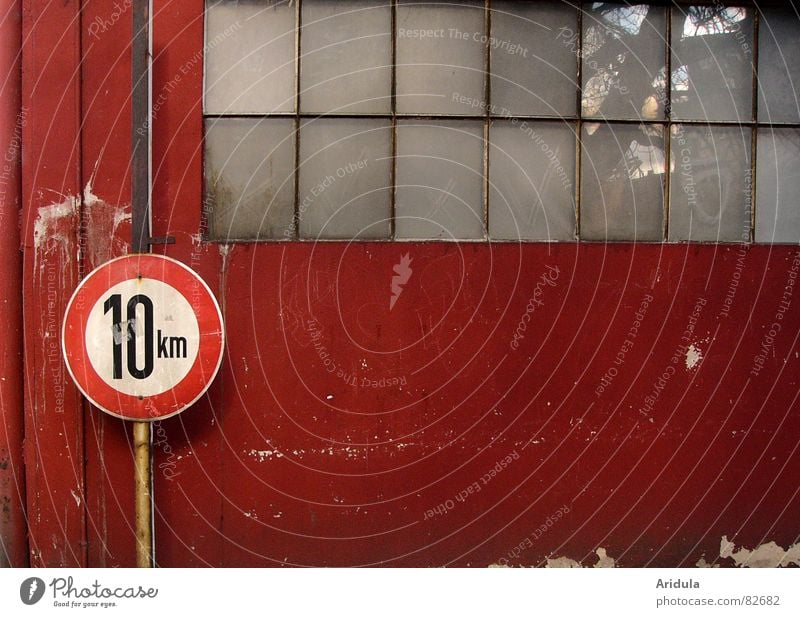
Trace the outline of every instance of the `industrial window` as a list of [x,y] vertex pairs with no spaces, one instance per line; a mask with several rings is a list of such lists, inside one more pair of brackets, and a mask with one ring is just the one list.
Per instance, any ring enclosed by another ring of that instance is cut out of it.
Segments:
[[207,0],[205,60],[205,216],[212,241],[355,239],[366,240],[620,241],[795,242],[800,241],[800,102],[800,20],[793,8],[758,9],[750,6],[534,2],[489,2]]

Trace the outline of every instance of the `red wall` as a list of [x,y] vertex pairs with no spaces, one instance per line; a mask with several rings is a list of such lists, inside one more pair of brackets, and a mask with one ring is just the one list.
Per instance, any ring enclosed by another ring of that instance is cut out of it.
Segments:
[[[786,293],[798,252],[792,247],[687,245],[364,243],[241,244],[229,247],[200,241],[202,197],[202,0],[156,1],[154,92],[181,75],[154,121],[154,235],[177,238],[167,253],[195,267],[216,293],[225,314],[228,340],[223,368],[207,396],[191,410],[154,427],[157,562],[161,565],[439,565],[538,564],[561,555],[592,566],[601,548],[621,566],[688,565],[719,558],[721,536],[749,549],[771,541],[788,548],[798,536],[798,391],[800,299]],[[48,353],[47,310],[59,314],[80,273],[126,250],[129,233],[130,11],[113,20],[114,2],[104,0],[84,5],[26,1],[24,97],[33,110],[24,183],[28,503],[34,564],[134,565],[131,427],[84,405]],[[413,271],[393,309],[389,309],[393,268],[407,252]],[[689,343],[703,356],[691,369],[686,364]],[[48,297],[47,275],[51,264],[60,279]],[[766,336],[772,343],[758,364]]]

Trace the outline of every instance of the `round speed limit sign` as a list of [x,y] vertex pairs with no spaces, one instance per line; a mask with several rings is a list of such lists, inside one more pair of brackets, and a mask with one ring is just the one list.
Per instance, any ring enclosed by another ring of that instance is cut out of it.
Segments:
[[109,414],[125,419],[142,421],[162,419],[180,413],[201,397],[215,377],[221,362],[224,342],[223,321],[218,304],[205,282],[189,268],[173,259],[151,254],[135,254],[109,261],[91,272],[79,285],[67,306],[62,333],[63,352],[69,372],[80,390],[92,403]]

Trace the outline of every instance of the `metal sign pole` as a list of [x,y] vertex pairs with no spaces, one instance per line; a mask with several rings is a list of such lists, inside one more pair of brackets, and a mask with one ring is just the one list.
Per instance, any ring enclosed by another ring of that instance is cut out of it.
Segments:
[[[150,0],[133,0],[132,83],[132,253],[146,253],[150,251],[151,149],[151,75],[150,70],[151,48],[151,11]],[[152,508],[153,510],[151,464],[152,458],[151,443],[152,439],[150,423],[136,421],[133,426],[135,462],[135,519],[137,567],[148,568],[153,566]]]

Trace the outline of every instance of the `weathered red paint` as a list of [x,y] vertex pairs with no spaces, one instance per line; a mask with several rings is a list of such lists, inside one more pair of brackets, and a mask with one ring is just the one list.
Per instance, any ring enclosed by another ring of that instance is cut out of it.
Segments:
[[[160,554],[169,549],[170,564],[196,559],[222,565],[485,564],[497,562],[566,504],[571,513],[511,563],[536,564],[550,554],[582,559],[601,546],[624,565],[691,565],[703,554],[712,558],[723,534],[751,547],[772,539],[786,547],[795,541],[797,501],[797,305],[785,318],[786,335],[759,377],[747,380],[753,357],[786,278],[792,250],[749,249],[731,317],[720,317],[724,288],[734,272],[738,247],[556,245],[327,245],[236,247],[227,258],[223,298],[229,329],[228,370],[218,384],[220,433],[216,426],[195,426],[187,437],[177,423],[164,423],[177,457],[169,479],[156,475],[160,503],[176,503],[170,518],[207,518],[198,527],[221,536],[223,560],[190,548],[195,534],[176,526],[158,531]],[[508,344],[538,280],[548,264],[560,270],[556,286],[548,286],[517,353]],[[598,396],[596,390],[623,342],[644,296],[652,297],[640,332],[615,380]],[[414,256],[415,276],[390,314],[387,306],[392,266],[405,251]],[[319,347],[358,378],[404,377],[405,388],[354,387],[326,368]],[[681,338],[699,298],[705,301],[692,338],[706,356],[696,369],[687,369]],[[455,498],[513,451],[520,457],[462,504]],[[669,368],[671,378],[652,410],[640,411],[655,382]],[[425,520],[425,513],[450,499],[457,507]],[[198,487],[217,496],[218,506],[193,497]],[[222,469],[221,479],[202,476],[211,467]],[[221,510],[220,523],[204,515]],[[379,355],[407,346],[403,354]],[[707,278],[720,282],[707,289]]]
[[[693,565],[701,556],[714,561],[723,535],[749,548],[773,540],[784,547],[796,542],[798,506],[798,391],[800,299],[795,298],[781,319],[782,329],[757,376],[749,374],[782,299],[796,247],[681,245],[362,243],[219,245],[202,242],[202,0],[156,1],[154,36],[154,96],[180,76],[154,120],[154,235],[177,238],[167,253],[198,270],[218,297],[228,325],[225,361],[215,384],[197,407],[153,427],[157,560],[160,565],[437,565],[540,564],[547,557],[565,556],[593,565],[598,547],[622,565]],[[31,512],[44,516],[31,530],[57,535],[45,563],[71,555],[74,527],[85,504],[89,565],[133,565],[130,428],[89,409],[86,419],[86,499],[76,511],[69,489],[74,478],[52,431],[29,473]],[[118,214],[129,212],[129,15],[123,14],[95,38],[88,28],[114,13],[113,1],[87,5],[83,20],[81,167],[84,183],[92,177],[92,194]],[[27,195],[50,183],[57,163],[74,195],[74,150],[77,110],[47,91],[32,110],[40,123],[50,120],[57,104],[63,129],[53,149],[45,129],[31,129],[33,160]],[[129,226],[116,216],[86,217],[84,234],[97,240],[86,254],[88,265],[124,251]],[[32,44],[31,69],[51,76],[48,88],[74,89],[63,63],[77,61],[68,48],[45,67],[42,42]],[[34,285],[30,246],[26,263],[28,334],[33,349],[44,344],[35,334],[44,294]],[[389,310],[393,266],[408,252],[413,273],[393,308]],[[38,419],[53,412],[52,396],[33,397],[29,383],[29,425],[45,432]],[[652,298],[624,363],[615,364],[644,298]],[[48,53],[70,19],[46,22]],[[532,297],[535,308],[514,349],[511,342]],[[82,448],[75,404],[67,444]],[[688,341],[700,347],[703,358],[693,369],[686,365]],[[70,512],[70,535],[58,535],[56,511]],[[28,378],[36,377],[43,351],[27,360]],[[558,278],[535,288],[549,268],[558,268]],[[680,339],[691,321],[697,323],[687,342]],[[491,469],[511,454],[511,461],[492,476]],[[47,16],[73,9],[49,6]],[[645,408],[645,400],[656,390],[659,399]],[[348,375],[329,371],[331,360]],[[404,381],[386,387],[383,376]]]
[[60,325],[64,310],[78,276],[81,177],[80,161],[80,1],[61,2],[28,1],[23,4],[23,109],[31,110],[23,130],[23,207],[22,240],[24,252],[23,290],[25,365],[25,452],[31,565],[39,566],[86,565],[83,424],[83,403],[68,377],[60,355]]
[[[130,137],[130,102],[131,88],[130,39],[132,27],[130,12],[125,10],[111,23],[112,13],[116,10],[112,3],[84,3],[82,22],[82,105],[84,112],[82,139],[82,174],[92,189],[85,195],[83,224],[86,231],[85,273],[110,259],[127,253],[131,238]],[[88,563],[101,567],[135,566],[133,443],[131,425],[92,408],[86,415],[86,459]]]
[[0,73],[6,77],[0,84],[0,142],[3,148],[0,175],[0,227],[3,231],[0,241],[0,338],[3,342],[0,348],[0,458],[0,567],[28,565],[27,533],[24,506],[25,493],[22,443],[24,438],[22,362],[22,305],[19,291],[22,286],[22,254],[19,247],[21,134],[25,116],[21,107],[21,78],[20,63],[21,41],[21,3],[17,0],[3,0],[0,5]]

